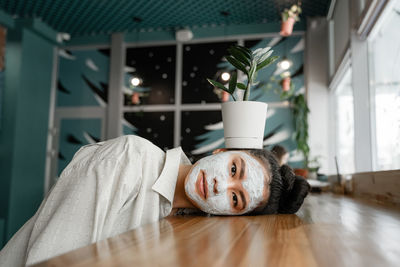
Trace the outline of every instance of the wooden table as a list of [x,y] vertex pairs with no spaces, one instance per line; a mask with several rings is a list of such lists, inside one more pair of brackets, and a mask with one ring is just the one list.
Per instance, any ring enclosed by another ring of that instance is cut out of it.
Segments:
[[309,195],[300,211],[295,215],[277,215],[228,217],[174,216],[153,224],[147,225],[120,235],[48,260],[34,266],[203,266],[207,267],[216,266],[352,266],[400,266],[400,207],[390,207],[342,196],[326,194]]

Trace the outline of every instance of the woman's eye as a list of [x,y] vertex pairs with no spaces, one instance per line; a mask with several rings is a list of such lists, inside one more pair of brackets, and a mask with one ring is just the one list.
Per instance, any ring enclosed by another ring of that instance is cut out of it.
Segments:
[[233,177],[236,173],[236,165],[234,164],[232,164],[231,169],[231,174]]
[[235,208],[237,206],[238,202],[237,196],[233,191],[232,193],[232,198],[234,206]]

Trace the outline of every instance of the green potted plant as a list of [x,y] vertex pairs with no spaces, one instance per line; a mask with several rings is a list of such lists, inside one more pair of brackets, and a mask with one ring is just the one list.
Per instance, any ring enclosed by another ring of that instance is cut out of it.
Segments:
[[284,92],[288,92],[290,90],[291,86],[291,81],[290,72],[287,71],[281,74],[282,79],[281,83],[282,89]]
[[281,15],[282,19],[281,30],[280,35],[284,36],[288,36],[292,35],[293,27],[296,21],[299,21],[299,15],[301,14],[302,10],[300,6],[295,4],[289,9],[285,8]]
[[317,156],[308,161],[308,172],[309,170],[308,178],[313,179],[317,179],[318,175],[318,172],[320,168],[320,164],[319,160],[320,156]]
[[293,114],[294,132],[294,139],[297,145],[297,149],[303,154],[304,159],[303,161],[304,169],[297,169],[302,172],[301,176],[308,176],[309,162],[310,164],[309,155],[310,149],[308,143],[308,115],[310,111],[305,97],[304,93],[296,93],[294,84],[290,82],[290,87],[288,91],[282,90],[280,92],[280,96],[281,100],[288,101],[290,105]]
[[[237,82],[237,71],[233,72],[228,87],[214,80],[207,79],[212,85],[223,90],[231,95],[234,101],[222,103],[222,116],[224,127],[225,146],[228,148],[263,148],[263,141],[267,108],[267,104],[262,102],[249,101],[250,94],[252,86],[257,84],[256,79],[258,71],[265,68],[275,61],[279,57],[270,55],[274,52],[270,47],[260,48],[254,51],[242,46],[237,45],[229,48],[228,51],[229,55],[225,57],[227,61],[235,67],[239,71],[243,72],[247,78],[247,84]],[[243,97],[243,101],[237,101],[235,94],[237,88],[244,91]]]
[[308,115],[310,111],[307,104],[304,94],[292,94],[289,98],[293,111],[294,120],[295,128],[295,140],[297,144],[297,150],[301,151],[304,157],[304,169],[297,169],[298,172],[302,171],[304,173],[301,176],[307,177],[309,170],[309,155],[310,149],[308,143]]

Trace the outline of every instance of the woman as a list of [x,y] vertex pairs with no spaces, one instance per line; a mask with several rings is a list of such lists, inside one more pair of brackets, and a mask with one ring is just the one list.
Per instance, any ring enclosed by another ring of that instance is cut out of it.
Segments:
[[86,245],[124,232],[144,224],[156,221],[173,213],[176,209],[193,208],[211,214],[222,215],[293,213],[299,209],[310,187],[305,180],[294,176],[290,168],[285,165],[280,168],[272,155],[264,150],[239,150],[235,151],[217,150],[215,154],[204,158],[192,165],[180,148],[169,150],[165,153],[150,142],[137,136],[124,136],[115,139],[83,147],[77,152],[69,165],[65,168],[56,184],[42,203],[35,215],[17,232],[0,253],[0,266],[19,266],[36,263]]

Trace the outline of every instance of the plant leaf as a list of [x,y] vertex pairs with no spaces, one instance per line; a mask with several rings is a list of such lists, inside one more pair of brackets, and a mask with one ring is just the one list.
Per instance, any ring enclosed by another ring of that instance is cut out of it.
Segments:
[[256,55],[264,49],[262,48],[258,48],[251,53],[255,56]]
[[237,72],[233,72],[232,76],[229,82],[229,90],[231,94],[233,94],[236,88],[237,80]]
[[228,49],[228,52],[239,61],[245,65],[245,66],[249,66],[250,64],[250,62],[248,58],[242,51],[233,46],[232,47]]
[[257,74],[259,73],[255,72],[253,76],[252,83],[252,85],[256,85],[260,82],[255,80],[258,78],[257,77]]
[[208,79],[207,77],[207,81],[214,86],[219,88],[229,93],[231,93],[228,88],[227,88],[222,84],[218,82],[211,79]]
[[289,16],[287,13],[288,12],[283,12],[282,15],[282,21],[284,22],[288,20]]
[[260,48],[256,49],[253,53],[254,58],[259,58],[263,55],[269,51],[270,51],[271,47],[267,47],[263,48]]
[[269,65],[275,61],[278,57],[279,56],[276,56],[268,58],[259,64],[257,66],[256,71],[260,70],[265,67]]
[[252,58],[252,51],[250,49],[243,46],[236,45],[235,47],[234,45],[234,47],[243,52],[243,53],[250,61]]
[[257,61],[258,64],[263,62],[264,61],[269,57],[270,57],[270,56],[273,52],[273,50],[269,50],[269,51],[260,57]]
[[246,88],[246,86],[242,83],[237,83],[237,87],[242,90],[245,90]]
[[254,75],[256,71],[256,67],[257,65],[255,61],[253,59],[252,65],[251,63],[251,67],[248,73],[248,77],[250,83],[251,81],[252,83]]
[[226,58],[229,63],[230,63],[235,67],[243,72],[247,74],[247,71],[244,65],[236,59],[234,57],[230,56],[226,56],[225,58]]

